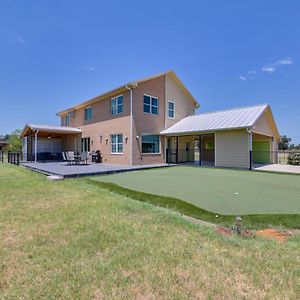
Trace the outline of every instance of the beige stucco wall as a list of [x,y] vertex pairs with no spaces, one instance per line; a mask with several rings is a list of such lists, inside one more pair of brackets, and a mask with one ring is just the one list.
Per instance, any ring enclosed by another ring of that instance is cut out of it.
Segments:
[[[276,130],[273,123],[272,118],[270,111],[267,110],[261,117],[254,125],[252,128],[252,131],[256,132],[263,135],[266,135],[266,137],[261,137],[266,140],[267,140],[271,139],[270,148],[271,151],[276,151],[278,150],[278,146],[279,138],[276,133]],[[257,135],[256,138],[258,138]]]
[[[72,112],[70,118],[70,127],[79,127],[81,126],[109,120],[114,119],[122,118],[122,117],[130,115],[130,95],[128,91],[122,93],[118,93],[112,96],[88,106],[92,107],[92,120],[84,120],[84,107],[79,109]],[[120,114],[112,116],[111,113],[111,98],[119,95],[123,95],[123,112]],[[65,127],[64,120],[64,115],[61,118],[61,125]]]
[[[140,164],[165,163],[165,139],[162,135],[160,138],[160,154],[142,154],[142,148],[141,144],[142,138],[142,134],[157,134],[164,129],[165,119],[165,75],[139,83],[137,87],[133,91],[133,160],[133,164]],[[157,115],[148,114],[143,112],[143,98],[144,94],[157,97],[159,102],[159,114]]]
[[[89,137],[91,141],[90,150],[95,151],[100,150],[102,154],[103,162],[107,163],[124,164],[130,164],[130,148],[129,144],[130,138],[130,116],[125,116],[96,123],[80,126],[80,128],[82,131],[82,138]],[[111,154],[111,134],[123,134],[123,154]]]
[[[168,128],[187,116],[192,115],[194,114],[195,110],[195,106],[184,92],[170,75],[166,75],[165,77],[166,93],[165,92],[166,101],[165,106],[166,104],[166,128]],[[168,118],[168,101],[171,101],[175,103],[175,117],[173,118]]]
[[[82,131],[82,137],[90,137],[91,141],[91,151],[101,150],[103,158],[103,162],[123,164],[131,164],[130,144],[132,140],[132,164],[142,164],[165,163],[166,139],[163,135],[160,138],[160,153],[156,154],[142,154],[142,134],[158,134],[168,126],[168,127],[177,122],[188,115],[193,114],[195,106],[172,78],[166,75],[162,75],[139,83],[133,90],[133,133],[131,139],[130,124],[130,91],[123,91],[123,113],[116,116],[111,116],[111,97],[99,101],[91,105],[93,110],[92,119],[87,121],[84,120],[84,108],[77,109],[71,114],[69,127],[79,127]],[[157,97],[159,101],[159,115],[148,114],[143,112],[143,98],[144,94]],[[111,154],[111,143],[110,134],[123,134],[123,154]],[[175,103],[175,119],[168,119],[166,109],[167,105],[166,98],[167,94],[169,99]],[[64,115],[61,118],[61,124],[64,125]],[[115,96],[121,95],[118,92]]]
[[270,136],[275,136],[275,133],[272,127],[269,119],[267,113],[264,113],[254,126],[252,128],[253,131]]
[[246,130],[236,130],[234,131],[230,131],[216,132],[215,137],[215,156],[216,160],[215,163],[217,167],[226,167],[245,168],[249,168],[250,161],[249,146],[249,135]]

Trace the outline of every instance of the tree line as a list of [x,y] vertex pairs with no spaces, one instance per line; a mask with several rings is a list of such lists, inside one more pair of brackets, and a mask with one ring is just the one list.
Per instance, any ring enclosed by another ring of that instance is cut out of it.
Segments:
[[22,141],[20,137],[21,131],[21,129],[18,129],[9,134],[4,135],[0,135],[0,140],[6,141],[7,143],[3,150],[6,151],[17,152],[22,151]]

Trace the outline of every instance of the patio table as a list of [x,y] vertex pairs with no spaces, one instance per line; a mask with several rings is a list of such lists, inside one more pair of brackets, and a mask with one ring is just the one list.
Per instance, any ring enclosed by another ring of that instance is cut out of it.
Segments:
[[76,165],[80,163],[81,155],[74,155],[75,163]]

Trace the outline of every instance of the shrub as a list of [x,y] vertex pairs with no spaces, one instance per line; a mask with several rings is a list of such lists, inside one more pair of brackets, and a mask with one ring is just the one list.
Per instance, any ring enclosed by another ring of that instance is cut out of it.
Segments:
[[288,157],[288,164],[293,165],[300,165],[300,153],[290,153]]

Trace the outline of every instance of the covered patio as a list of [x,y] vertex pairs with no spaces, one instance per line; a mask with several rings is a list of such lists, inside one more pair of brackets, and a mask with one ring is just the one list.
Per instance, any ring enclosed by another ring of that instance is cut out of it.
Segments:
[[27,124],[22,131],[21,136],[23,139],[23,160],[30,162],[63,161],[62,151],[73,151],[76,153],[81,151],[81,130],[77,128],[58,126],[35,125],[31,124]]
[[167,136],[167,162],[169,163],[198,165],[203,166],[215,166],[215,133],[208,133],[204,134],[200,134],[179,136]]

